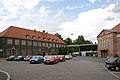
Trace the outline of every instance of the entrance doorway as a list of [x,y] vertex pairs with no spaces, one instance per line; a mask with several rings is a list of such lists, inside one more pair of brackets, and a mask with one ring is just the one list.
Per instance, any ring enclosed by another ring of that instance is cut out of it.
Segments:
[[108,50],[101,50],[101,57],[103,58],[107,58],[108,54]]

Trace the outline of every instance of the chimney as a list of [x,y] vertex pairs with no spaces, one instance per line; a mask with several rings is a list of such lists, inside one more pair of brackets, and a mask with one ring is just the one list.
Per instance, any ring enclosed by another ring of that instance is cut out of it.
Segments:
[[45,33],[45,30],[43,30],[43,33]]
[[32,30],[35,32],[36,32],[36,29]]

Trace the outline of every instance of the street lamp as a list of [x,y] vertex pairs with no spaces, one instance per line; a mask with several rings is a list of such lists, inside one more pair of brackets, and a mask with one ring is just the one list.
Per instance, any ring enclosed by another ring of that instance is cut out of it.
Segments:
[[12,53],[14,56],[14,52],[15,48],[13,45],[12,49]]

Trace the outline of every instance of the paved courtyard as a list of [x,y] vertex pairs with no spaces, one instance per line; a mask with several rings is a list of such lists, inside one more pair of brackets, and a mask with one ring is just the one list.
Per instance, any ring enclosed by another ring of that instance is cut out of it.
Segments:
[[[5,71],[9,73],[11,77],[11,80],[119,80],[114,76],[112,75],[105,69],[104,62],[106,59],[101,58],[89,57],[74,57],[73,59],[69,60],[68,60],[65,62],[61,62],[57,64],[53,65],[36,64],[29,64],[29,62],[19,61],[7,61],[3,59],[0,59],[0,70],[1,70]],[[115,73],[114,71],[115,74],[119,76],[120,74],[119,72]]]

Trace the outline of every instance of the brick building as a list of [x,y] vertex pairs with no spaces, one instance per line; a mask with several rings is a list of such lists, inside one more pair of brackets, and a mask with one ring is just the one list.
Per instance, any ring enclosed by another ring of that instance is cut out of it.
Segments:
[[97,37],[98,43],[98,53],[99,57],[112,57],[116,56],[116,53],[119,57],[120,55],[120,24],[117,25],[111,29],[103,29]]
[[51,54],[58,54],[60,46],[61,47],[65,47],[66,45],[62,40],[55,35],[51,34],[50,35],[47,31],[46,33],[44,29],[43,32],[41,32],[39,31],[26,29],[13,26],[11,26],[5,30],[4,31],[0,33],[0,57],[5,57],[11,55],[29,55],[44,54],[42,53],[48,54],[46,53]]

